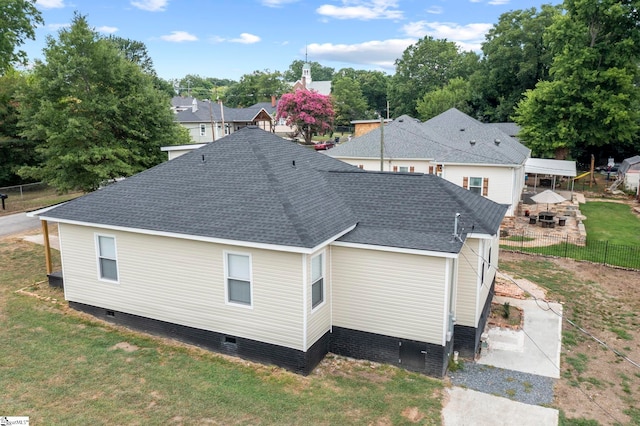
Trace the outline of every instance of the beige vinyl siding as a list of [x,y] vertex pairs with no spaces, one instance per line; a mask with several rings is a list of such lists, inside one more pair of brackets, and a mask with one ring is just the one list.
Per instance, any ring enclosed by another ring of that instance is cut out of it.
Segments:
[[[68,300],[170,322],[299,349],[303,347],[302,255],[241,247],[107,230],[60,223],[64,267],[65,295]],[[252,308],[241,307],[225,303],[224,251],[250,254],[252,262]],[[116,236],[119,284],[98,281],[95,241],[95,233]]]
[[[306,292],[307,296],[305,300],[307,316],[307,348],[311,346],[331,328],[331,281],[330,277],[332,252],[331,247],[326,247],[326,249],[317,251],[312,255],[307,256],[306,262],[307,274]],[[312,306],[312,299],[311,258],[324,251],[324,302],[313,309]]]
[[510,206],[507,215],[512,215],[515,207],[519,201],[519,194],[514,200],[514,174],[512,167],[484,166],[462,165],[445,165],[442,177],[451,182],[462,187],[464,178],[475,177],[488,178],[488,191],[487,198],[501,204],[507,204]]
[[439,344],[444,344],[444,331],[447,319],[445,313],[446,291],[447,283],[445,258],[333,246],[332,251],[332,293],[333,325],[373,333]]
[[455,316],[456,318],[456,324],[473,327],[477,326],[478,312],[478,300],[480,292],[479,279],[479,268],[482,266],[478,264],[478,259],[474,252],[478,253],[480,249],[480,240],[473,238],[468,238],[460,253],[458,264],[458,275]]
[[192,151],[197,148],[193,148],[191,149],[178,150],[172,151],[168,151],[168,159],[171,160],[183,155]]

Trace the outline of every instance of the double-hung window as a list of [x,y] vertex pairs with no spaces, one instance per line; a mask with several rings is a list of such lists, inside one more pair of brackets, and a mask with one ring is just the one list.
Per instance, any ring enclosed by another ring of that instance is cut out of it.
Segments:
[[483,181],[484,180],[480,177],[470,177],[469,180],[469,191],[473,192],[479,195],[482,195]]
[[99,278],[103,280],[118,282],[118,273],[115,238],[111,236],[97,235],[96,240],[98,259]]
[[206,125],[202,123],[201,123],[199,127],[200,135],[201,136],[206,136]]
[[251,258],[248,254],[226,253],[226,259],[227,301],[231,303],[249,306],[252,306],[251,271]]
[[312,296],[312,309],[323,303],[324,299],[324,253],[321,253],[311,259]]

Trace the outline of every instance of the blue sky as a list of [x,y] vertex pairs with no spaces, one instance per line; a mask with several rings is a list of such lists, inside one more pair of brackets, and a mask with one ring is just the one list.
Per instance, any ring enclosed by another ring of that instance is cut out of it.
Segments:
[[498,20],[500,14],[516,9],[537,8],[546,3],[558,4],[558,0],[267,0],[37,0],[37,6],[42,12],[45,24],[36,30],[36,41],[27,41],[23,47],[30,59],[41,58],[47,35],[55,36],[60,28],[69,25],[75,10],[87,16],[90,24],[101,32],[144,42],[159,76],[166,79],[179,78],[189,74],[238,80],[243,75],[257,70],[286,71],[293,60],[305,58],[306,48],[309,60],[337,69],[351,67],[355,69],[380,70],[390,74],[394,72],[394,62],[410,44],[427,35],[456,42],[465,50],[479,50],[485,34]]

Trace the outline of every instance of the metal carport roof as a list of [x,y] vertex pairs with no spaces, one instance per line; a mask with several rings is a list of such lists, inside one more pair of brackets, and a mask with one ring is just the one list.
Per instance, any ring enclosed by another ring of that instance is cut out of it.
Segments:
[[525,163],[525,172],[529,174],[548,175],[571,177],[576,177],[576,165],[574,161],[547,159],[533,158],[528,158]]

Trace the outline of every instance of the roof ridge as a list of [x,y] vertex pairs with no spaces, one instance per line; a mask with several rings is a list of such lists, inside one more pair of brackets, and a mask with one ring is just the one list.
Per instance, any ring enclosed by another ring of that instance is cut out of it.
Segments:
[[[284,189],[282,183],[274,171],[262,150],[261,143],[256,143],[247,142],[254,154],[260,166],[263,170],[267,178],[270,183],[269,187],[273,189],[281,204],[284,212],[288,218],[302,244],[306,246],[312,242],[312,238],[303,223],[302,219],[296,210],[287,193]],[[295,162],[291,167],[296,167]],[[258,129],[256,125],[255,129]]]

